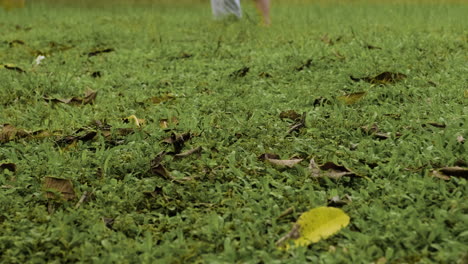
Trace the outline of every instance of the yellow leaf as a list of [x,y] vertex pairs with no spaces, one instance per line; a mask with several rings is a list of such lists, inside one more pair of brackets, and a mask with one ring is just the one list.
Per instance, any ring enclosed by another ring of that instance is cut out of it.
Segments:
[[131,116],[124,118],[124,122],[128,122],[133,121],[134,125],[139,128],[140,127],[145,123],[145,120],[144,119],[140,119],[135,116],[136,115],[131,115]]
[[338,99],[346,104],[353,104],[360,100],[366,93],[367,92],[356,92],[358,93],[354,93],[342,96],[339,96]]
[[468,98],[468,90],[465,90],[464,93],[464,97],[467,98]]
[[310,210],[302,214],[290,232],[279,240],[278,240],[277,244],[280,248],[289,249],[289,245],[286,242],[292,238],[294,243],[293,247],[310,245],[311,243],[315,243],[332,235],[337,232],[342,228],[347,226],[349,224],[350,218],[347,214],[340,209],[331,207],[319,207]]

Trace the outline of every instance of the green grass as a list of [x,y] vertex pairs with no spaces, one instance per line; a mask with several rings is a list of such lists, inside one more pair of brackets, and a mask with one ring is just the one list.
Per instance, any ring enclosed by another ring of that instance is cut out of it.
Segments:
[[[0,11],[0,64],[15,64],[27,73],[0,69],[0,124],[9,124],[28,131],[46,130],[56,134],[42,139],[23,138],[0,143],[0,164],[15,163],[17,172],[0,171],[0,263],[53,263],[76,262],[114,263],[332,263],[369,263],[384,258],[390,263],[466,263],[468,248],[468,228],[467,179],[454,177],[447,181],[429,176],[431,170],[447,166],[467,166],[468,146],[457,141],[458,136],[468,137],[467,77],[468,73],[468,4],[393,4],[363,3],[327,5],[315,4],[274,4],[272,28],[259,27],[253,7],[245,3],[246,17],[242,21],[213,22],[208,4],[83,8],[35,3],[22,10]],[[352,201],[341,208],[352,217],[350,225],[334,236],[307,247],[284,252],[275,248],[275,241],[286,233],[302,212],[325,204],[335,195],[352,197]],[[201,146],[201,154],[175,160],[166,155],[163,162],[175,180],[149,173],[151,160],[161,151],[173,149],[163,142],[172,132],[195,134],[182,151]],[[121,119],[131,115],[145,119],[145,125],[130,135],[116,135],[110,140],[100,133],[91,140],[77,140],[76,145],[60,144],[60,137],[75,134],[78,129],[94,130],[93,120],[104,120],[114,128],[135,128]],[[307,160],[313,157],[320,162],[332,161],[346,166],[362,176],[335,180],[311,178]],[[55,204],[44,196],[43,181],[48,176],[71,179],[77,193],[76,200]],[[394,84],[380,85],[352,81],[350,77],[373,76],[386,71],[404,73],[408,78]],[[88,88],[98,92],[95,103],[79,106],[47,102],[42,97],[67,98],[83,95]],[[305,160],[293,168],[278,168],[259,160],[258,156],[266,152],[279,154],[283,160],[297,155]],[[292,122],[279,118],[280,112],[291,109],[306,114],[306,126],[297,133],[287,134]],[[361,127],[374,125],[391,136],[383,141],[363,133]],[[347,105],[338,100],[339,96],[362,91],[367,93],[359,102]],[[175,98],[157,104],[148,102],[149,98],[169,94]],[[160,120],[174,117],[179,121],[165,130],[160,127]],[[230,77],[231,73],[244,67],[251,68],[245,77]],[[89,57],[88,52],[112,47],[115,51]],[[85,191],[93,194],[75,210],[77,200]],[[32,65],[39,52],[47,56],[39,66]],[[279,214],[294,206],[294,214],[278,219]],[[331,46],[320,39],[326,34],[335,41]],[[310,67],[295,71],[309,59],[313,60]],[[431,122],[445,124],[443,128],[430,126]],[[13,40],[21,40],[25,44],[9,45]],[[91,73],[101,72],[101,78],[92,78]],[[113,219],[113,224],[105,224],[102,218]],[[48,212],[51,203],[56,207],[53,213]],[[382,49],[366,49],[368,44]]]

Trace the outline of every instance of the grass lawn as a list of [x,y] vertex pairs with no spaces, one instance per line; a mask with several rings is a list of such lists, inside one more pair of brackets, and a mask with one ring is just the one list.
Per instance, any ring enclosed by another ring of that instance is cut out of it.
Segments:
[[[258,26],[258,17],[251,3],[245,1],[242,21],[212,21],[209,3],[77,6],[30,1],[24,9],[0,10],[0,254],[1,263],[379,263],[468,263],[468,231],[467,174],[468,160],[468,4],[400,1],[396,3],[362,1],[325,3],[274,2],[272,11],[273,25],[268,28]],[[322,206],[339,207],[351,217],[350,224],[333,236],[308,246],[279,251],[274,243],[287,233],[303,211]],[[336,177],[322,165],[320,174],[310,168],[310,159],[321,165],[331,161],[346,176]],[[264,156],[296,161],[292,167],[276,165]]]

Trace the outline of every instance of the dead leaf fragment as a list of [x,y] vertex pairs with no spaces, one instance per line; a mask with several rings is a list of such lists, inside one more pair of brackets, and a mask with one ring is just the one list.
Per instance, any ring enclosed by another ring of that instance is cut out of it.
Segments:
[[140,119],[138,118],[134,115],[130,115],[129,117],[123,118],[124,123],[128,123],[132,122],[135,126],[139,128],[143,125],[144,125],[145,121],[144,119]]
[[114,51],[114,49],[112,48],[107,48],[105,49],[100,49],[92,51],[88,53],[88,57],[96,56],[104,53],[109,53]]
[[270,153],[263,153],[265,154],[261,154],[258,158],[260,160],[265,161],[267,159],[280,159],[280,156],[276,154]]
[[1,163],[0,166],[0,170],[8,170],[12,172],[16,172],[16,164],[12,163]]
[[468,168],[464,167],[455,166],[453,167],[445,167],[435,170],[431,171],[431,176],[439,178],[445,180],[450,180],[451,177],[453,177],[468,178]]
[[366,92],[357,92],[355,93],[349,94],[341,96],[340,96],[337,98],[338,100],[343,102],[348,105],[353,104],[357,102],[365,95],[366,95]]
[[367,45],[364,45],[364,47],[370,50],[375,49],[381,50],[383,48],[369,44],[365,44]]
[[201,152],[202,150],[202,148],[200,147],[196,147],[196,148],[180,153],[174,155],[175,160],[176,159],[178,159],[182,158],[187,157],[193,154],[197,154]]
[[15,72],[22,73],[26,73],[26,71],[17,66],[10,64],[3,64],[5,65],[0,65],[2,67],[8,70],[17,71]]
[[172,177],[169,172],[162,164],[163,159],[167,152],[163,151],[159,153],[158,153],[155,158],[151,161],[150,166],[150,171],[152,174],[161,176],[167,179],[172,179]]
[[159,120],[159,124],[160,128],[166,129],[167,128],[172,125],[172,126],[176,126],[179,122],[178,118],[174,116],[169,119],[168,118],[162,119]]
[[16,46],[25,45],[25,42],[21,40],[13,40],[9,42],[8,43],[9,47],[11,48]]
[[[44,182],[44,189],[46,193],[46,197],[49,199],[60,200],[60,199],[67,200],[71,200],[76,198],[76,197],[72,182],[69,180],[60,178],[52,177],[45,177]],[[59,194],[59,196],[56,195]]]
[[275,159],[271,159],[267,158],[265,160],[274,165],[276,165],[282,167],[286,167],[291,168],[295,166],[295,165],[300,163],[303,159],[296,158],[294,159],[285,160]]
[[295,68],[296,71],[301,71],[307,68],[310,68],[312,65],[313,60],[311,59],[307,59],[304,63],[300,65]]
[[31,135],[31,133],[27,131],[20,129],[18,129],[12,125],[8,124],[3,124],[5,125],[0,126],[1,130],[0,131],[0,143],[5,143],[14,140],[18,139],[25,138]]
[[266,72],[261,72],[258,76],[262,78],[272,78],[273,77],[270,73]]
[[43,97],[45,101],[49,102],[60,103],[75,105],[80,105],[93,104],[95,100],[97,95],[97,91],[89,90],[88,89],[85,93],[84,97],[74,97],[66,99],[53,98],[46,96]]
[[392,84],[407,78],[407,75],[400,73],[386,72],[382,73],[372,77],[366,77],[358,78],[351,76],[350,75],[351,80],[356,81],[354,82],[363,81],[373,84]]
[[292,110],[288,110],[286,111],[281,112],[279,117],[282,119],[289,119],[293,121],[298,121],[303,116],[299,114],[296,111]]
[[344,197],[340,197],[339,195],[334,196],[328,200],[328,206],[335,207],[341,207],[348,204],[352,202],[352,197],[346,194]]
[[172,144],[174,148],[174,154],[179,154],[181,151],[186,141],[190,140],[193,136],[193,134],[189,132],[185,132],[187,133],[179,134],[171,133],[171,137],[167,138],[162,141],[165,143]]
[[297,119],[296,121],[290,128],[287,132],[287,134],[289,134],[293,132],[299,132],[300,129],[305,127],[306,125],[306,112],[303,112],[303,113],[300,119]]
[[442,123],[433,122],[430,122],[426,124],[428,125],[439,128],[445,128],[446,126],[446,124]]
[[165,94],[158,96],[156,96],[149,98],[149,101],[154,104],[160,104],[160,103],[169,101],[175,98],[175,97],[176,96],[171,93],[167,93],[169,94]]
[[327,177],[328,178],[335,179],[339,179],[344,176],[348,176],[352,177],[357,176],[355,173],[346,168],[346,167],[335,164],[332,162],[327,162],[322,165],[318,165],[315,161],[313,157],[310,161],[309,165],[309,169],[311,172],[311,176],[315,178]]
[[457,138],[457,142],[461,143],[462,145],[465,141],[465,139],[462,135],[458,135]]
[[238,78],[245,77],[250,70],[250,68],[248,67],[242,67],[242,68],[233,72],[229,75],[232,78]]

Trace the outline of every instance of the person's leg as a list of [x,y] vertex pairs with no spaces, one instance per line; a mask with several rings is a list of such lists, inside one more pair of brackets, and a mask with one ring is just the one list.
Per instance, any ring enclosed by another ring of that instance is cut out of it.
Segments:
[[263,22],[265,25],[269,25],[271,24],[270,13],[270,0],[255,0],[257,8],[261,14],[262,16]]

